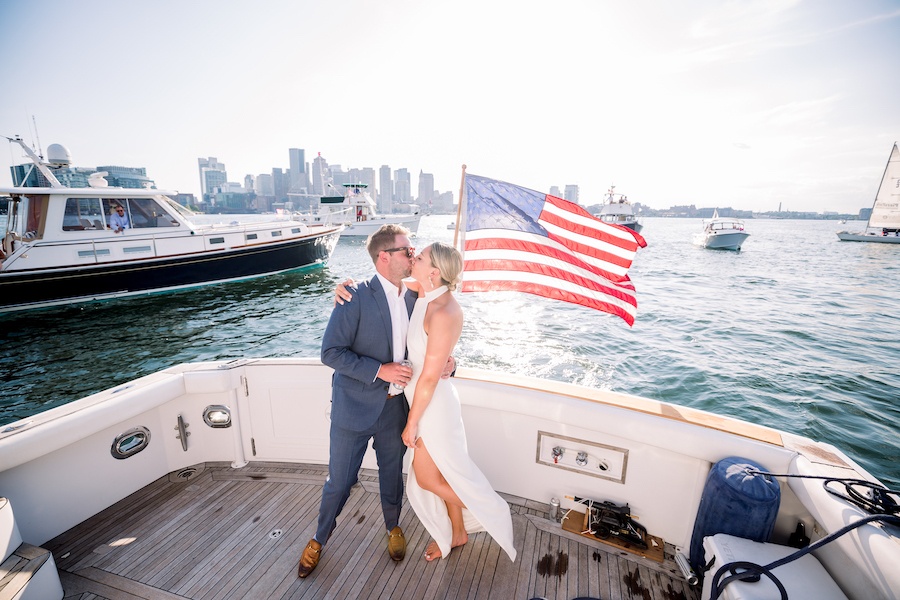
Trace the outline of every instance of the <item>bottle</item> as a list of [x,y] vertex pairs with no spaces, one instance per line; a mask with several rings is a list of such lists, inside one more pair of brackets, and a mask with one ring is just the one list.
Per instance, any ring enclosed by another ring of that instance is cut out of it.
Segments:
[[555,498],[551,498],[549,512],[549,519],[557,523],[560,519],[560,503],[559,499]]
[[[402,365],[410,368],[411,370],[413,365],[411,361],[407,359],[405,359],[400,362],[401,366]],[[406,385],[405,383],[403,384],[399,384],[395,383],[394,385],[398,388],[402,390],[405,389]]]

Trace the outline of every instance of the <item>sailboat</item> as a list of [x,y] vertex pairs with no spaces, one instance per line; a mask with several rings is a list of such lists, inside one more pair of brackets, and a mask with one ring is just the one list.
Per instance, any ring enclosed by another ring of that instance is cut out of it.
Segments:
[[882,178],[865,231],[861,233],[851,233],[844,231],[836,233],[841,241],[851,241],[889,243],[900,244],[900,151],[895,141]]

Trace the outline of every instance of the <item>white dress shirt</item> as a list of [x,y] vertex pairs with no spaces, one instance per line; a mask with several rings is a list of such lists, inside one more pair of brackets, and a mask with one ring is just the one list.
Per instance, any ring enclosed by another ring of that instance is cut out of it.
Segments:
[[[407,288],[402,282],[399,288],[380,274],[376,274],[382,284],[390,310],[392,333],[393,362],[400,362],[405,358],[407,333],[409,326],[409,315],[405,300]],[[389,394],[393,395],[403,393],[402,389],[391,384]]]

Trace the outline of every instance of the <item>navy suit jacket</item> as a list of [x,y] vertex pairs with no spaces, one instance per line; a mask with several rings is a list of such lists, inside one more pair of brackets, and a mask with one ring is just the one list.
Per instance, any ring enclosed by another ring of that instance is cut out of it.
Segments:
[[[323,336],[321,359],[324,364],[334,369],[332,384],[332,404],[331,419],[335,425],[355,431],[362,431],[369,428],[376,422],[382,411],[388,394],[389,383],[375,377],[382,364],[394,362],[392,327],[389,308],[381,281],[376,276],[367,282],[359,284],[352,300],[334,308]],[[408,291],[405,298],[408,312],[412,312],[417,297],[416,293]]]

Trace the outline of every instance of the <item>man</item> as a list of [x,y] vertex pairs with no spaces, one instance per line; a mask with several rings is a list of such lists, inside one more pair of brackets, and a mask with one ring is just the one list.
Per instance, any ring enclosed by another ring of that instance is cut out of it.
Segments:
[[126,229],[130,228],[128,218],[122,205],[115,205],[113,208],[113,213],[110,218],[110,227],[114,233],[121,233]]
[[[380,494],[387,535],[388,553],[393,560],[400,561],[405,557],[406,543],[399,521],[403,492],[402,463],[406,448],[401,438],[408,414],[408,404],[402,390],[413,374],[411,368],[400,363],[405,357],[409,316],[415,304],[416,294],[407,290],[401,279],[410,275],[414,250],[408,236],[409,230],[401,225],[385,224],[367,239],[367,249],[375,265],[376,274],[371,280],[359,284],[354,300],[335,306],[324,334],[321,353],[322,362],[333,368],[329,474],[323,489],[316,534],[303,551],[298,565],[298,577],[305,578],[315,568],[358,474],[369,440],[373,438],[379,471]],[[451,358],[444,373],[447,377],[454,363]]]

